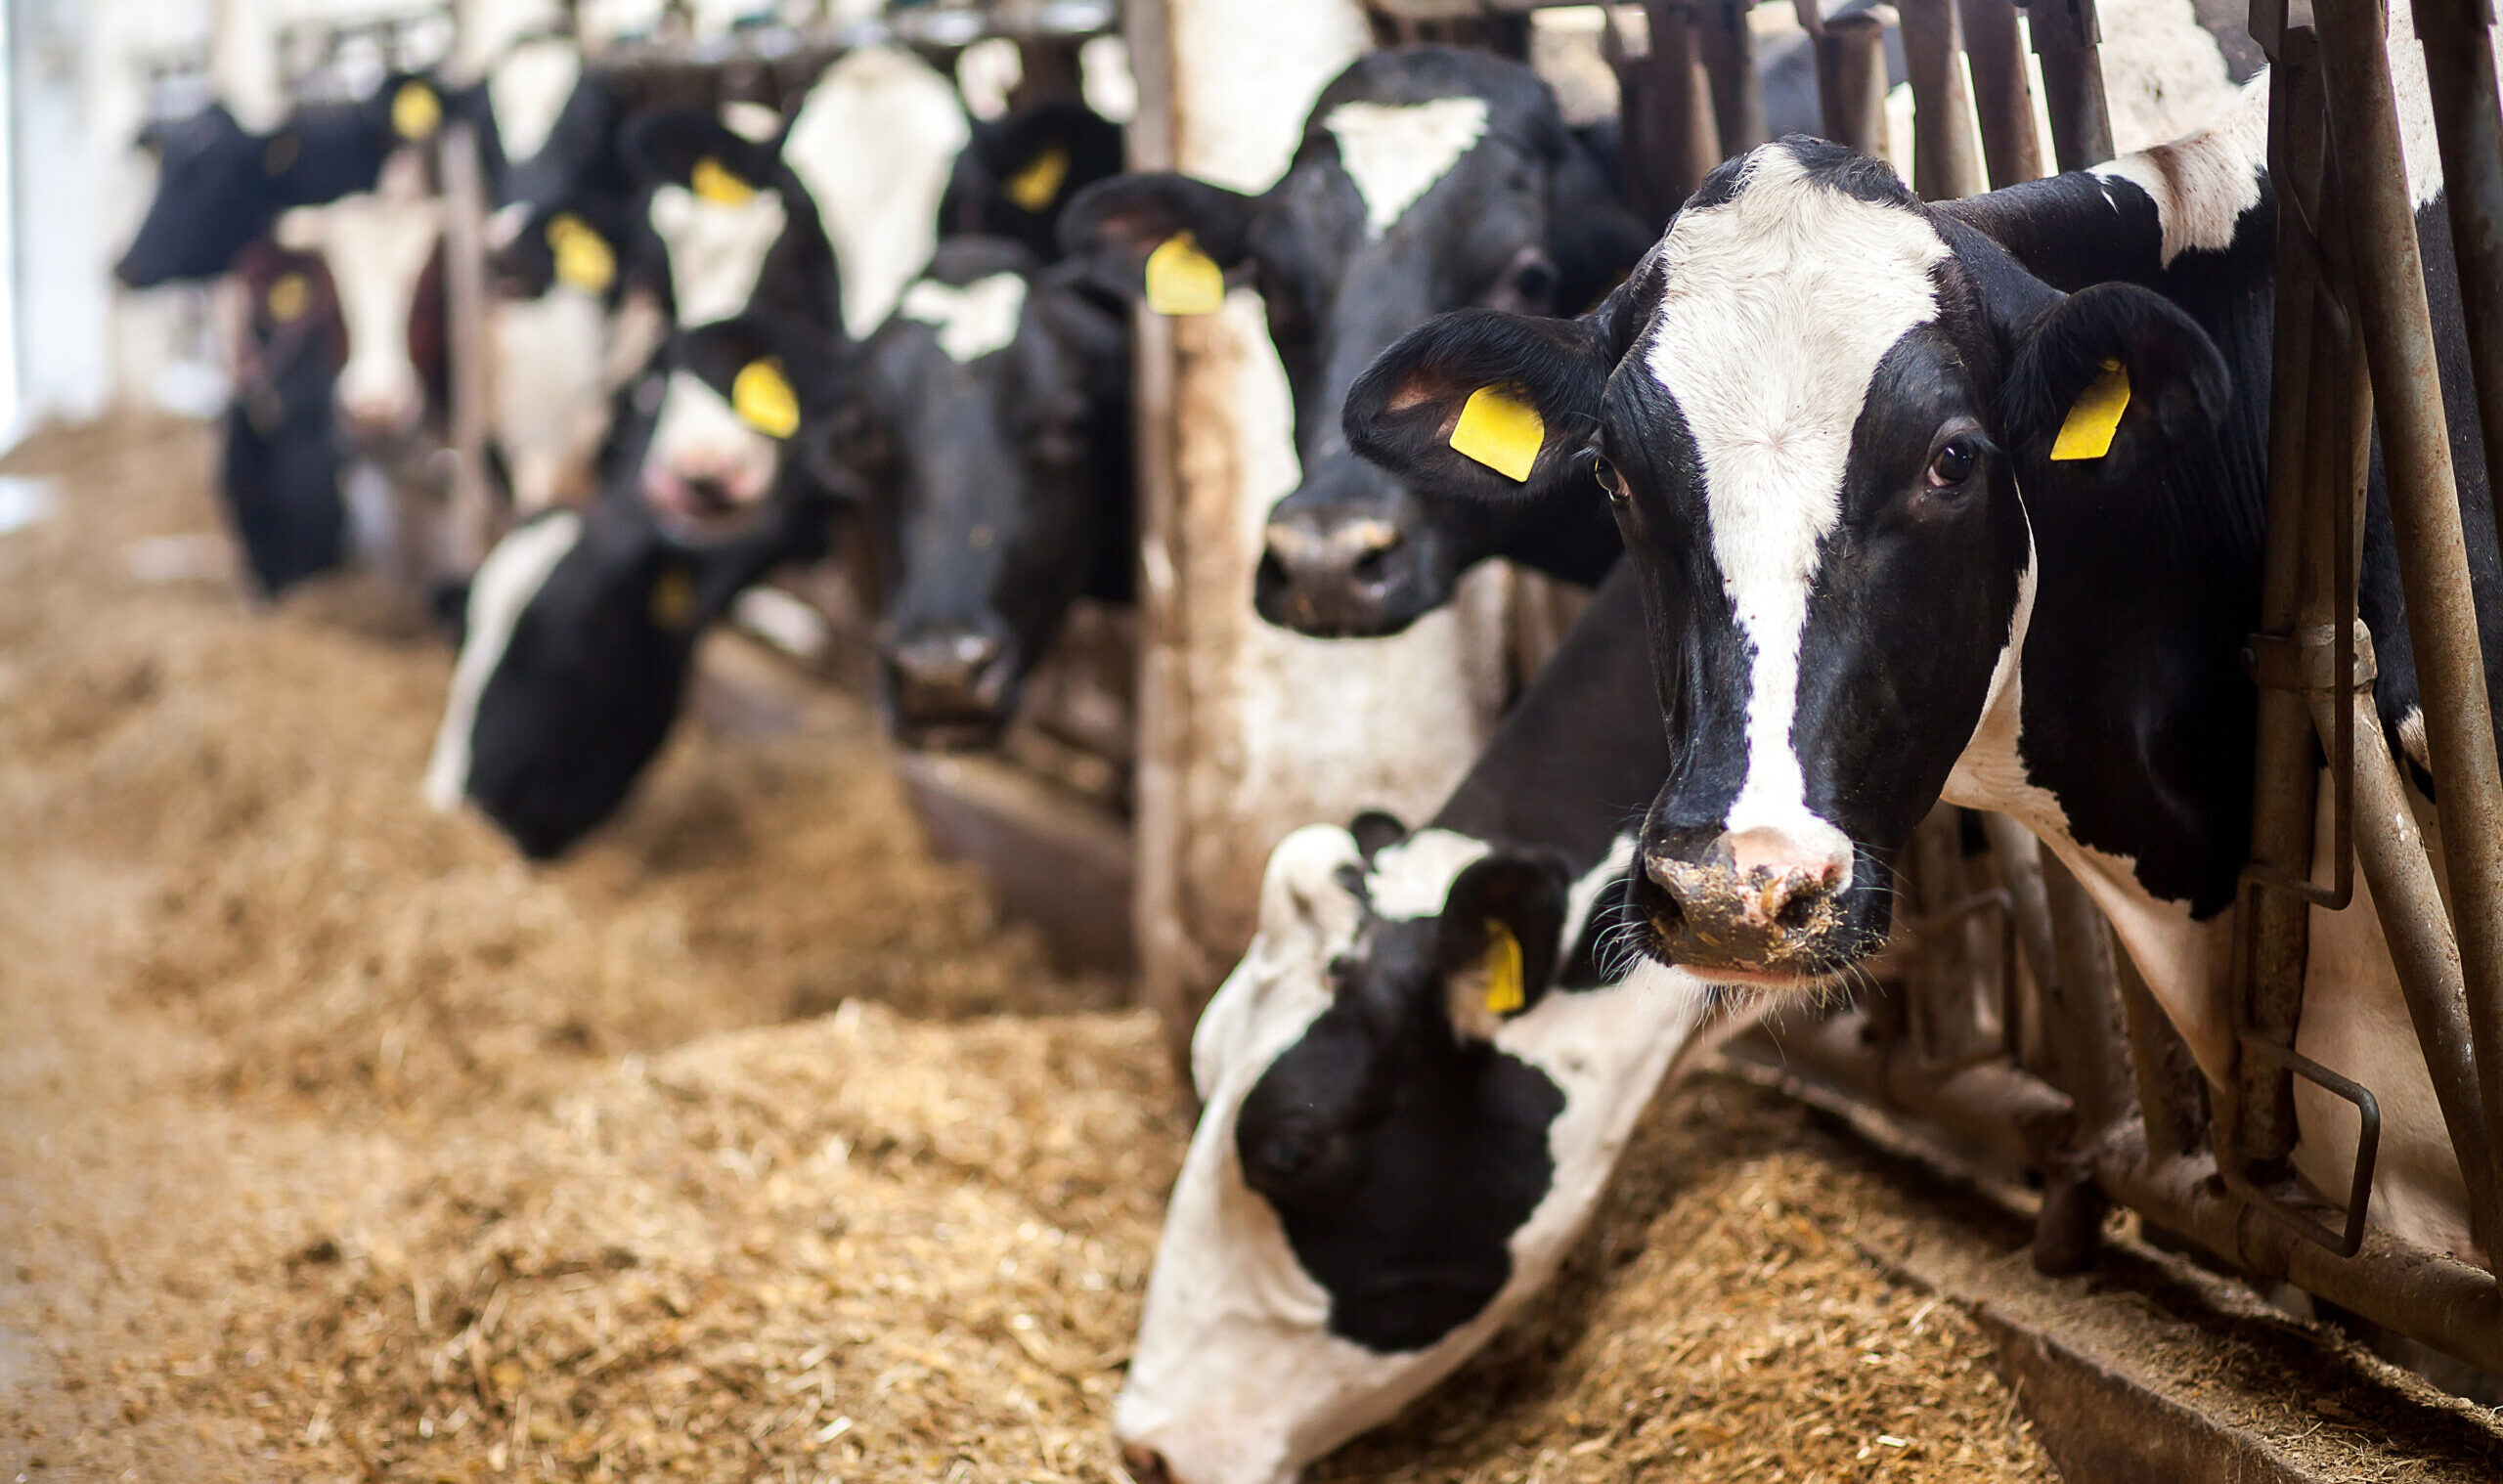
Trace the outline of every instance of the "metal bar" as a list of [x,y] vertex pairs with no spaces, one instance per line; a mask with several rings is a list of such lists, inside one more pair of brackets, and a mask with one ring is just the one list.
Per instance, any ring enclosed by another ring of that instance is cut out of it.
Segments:
[[2189,1152],[2194,1134],[2175,1095],[2172,1072],[2174,1048],[2179,1045],[2179,1036],[2163,1014],[2130,958],[2125,953],[2116,956],[2116,973],[2130,1054],[2138,1111],[2146,1144],[2162,1157],[2173,1158]]
[[2092,0],[2031,0],[2028,9],[2032,45],[2040,60],[2056,161],[2061,172],[2079,170],[2112,158],[2115,153],[2099,55],[2099,23]]
[[1881,21],[1865,11],[1826,20],[1822,35],[1815,39],[1826,136],[1852,149],[1882,157],[1887,152],[1888,133],[1884,106],[1888,88]]
[[1649,37],[1647,55],[1629,61],[1622,74],[1626,166],[1636,188],[1635,201],[1654,219],[1664,220],[1680,206],[1721,157],[1708,91],[1697,86],[1696,43],[1685,0],[1644,0]]
[[[2444,914],[2437,882],[2395,765],[2384,747],[2359,748],[2355,767],[2356,807],[2375,827],[2357,832],[2357,844],[2368,891],[2393,956],[2412,1023],[2470,1198],[2472,1235],[2489,1257],[2503,1247],[2503,1204],[2497,1204],[2503,1187],[2492,1166],[2480,1115],[2480,1095],[2459,953]],[[2317,692],[2310,699],[2317,727],[2328,731],[2331,709],[2344,704],[2368,736],[2377,722],[2369,695]]]
[[[2428,72],[2488,482],[2503,455],[2503,109],[2488,27],[2493,18],[2488,0],[2416,0],[2414,11]],[[2470,976],[2467,1008],[2483,1111],[2483,1147],[2492,1160],[2503,1160],[2503,980],[2490,971]],[[2490,1211],[2484,1246],[2498,1273],[2503,1275],[2503,1208]],[[2496,1170],[2492,1184],[2503,1191],[2503,1170]],[[2478,1146],[2461,1142],[2463,1158]]]
[[2057,973],[2043,988],[2044,1026],[2062,1086],[2076,1103],[2082,1137],[2098,1137],[2125,1117],[2130,1102],[2130,1076],[2113,1012],[2118,996],[2113,945],[2107,922],[2080,881],[2056,856],[2044,853],[2041,862],[2057,955]]
[[486,460],[489,411],[487,311],[484,261],[485,189],[474,128],[463,119],[447,124],[438,145],[446,204],[444,244],[446,334],[450,355],[449,431],[453,462],[448,557],[460,574],[474,571],[493,542],[496,521]]
[[1745,152],[1766,141],[1767,129],[1760,80],[1756,68],[1753,34],[1747,20],[1748,5],[1742,0],[1697,0],[1693,21],[1700,55],[1710,86],[1719,155],[1724,158]]
[[[2316,345],[2318,260],[2298,203],[2320,175],[2317,61],[2290,55],[2271,69],[2269,160],[2280,199],[2268,454],[2260,634],[2288,638],[2309,615],[2304,611],[2303,541],[2316,457],[2330,450],[2306,442],[2324,402],[2335,390],[2337,351]],[[2290,1047],[2302,1005],[2309,906],[2301,895],[2261,890],[2264,881],[2308,878],[2318,767],[2309,706],[2297,677],[2272,677],[2255,663],[2259,706],[2250,862],[2239,895],[2232,974],[2237,1029]],[[2219,1133],[2218,1163],[2237,1173],[2249,1161],[2282,1159],[2297,1141],[2290,1075],[2280,1064],[2262,1057],[2239,1065]]]
[[1974,195],[1984,189],[1984,171],[1975,147],[1973,103],[1959,60],[1961,45],[1954,0],[1896,0],[1906,67],[1913,98],[1914,163],[1912,184],[1925,200],[1943,200]]
[[1976,111],[1991,187],[1997,189],[2039,177],[2043,173],[2032,101],[2032,90],[2013,0],[1959,0],[1960,27],[1969,64]]
[[2457,942],[2465,973],[2471,1027],[2481,1054],[2492,1045],[2493,1059],[2481,1058],[2485,1150],[2503,1147],[2503,768],[2499,768],[2420,254],[2403,164],[2392,79],[2374,0],[2318,0],[2315,10],[2325,66],[2332,140],[2357,269],[2353,275],[2379,416],[2393,523],[2419,674]]
[[1774,1026],[1782,1065],[1808,1071],[1878,1108],[1903,1110],[1932,1121],[1966,1142],[2013,1165],[2039,1169],[2067,1143],[2074,1119],[2071,1099],[2040,1079],[1995,1062],[1962,1068],[1942,1076],[1924,1074],[1911,1059],[1895,1055],[1895,1042],[1868,1012],[1854,1008],[1820,1019],[1781,1017]]
[[[2048,983],[2057,973],[2057,953],[2043,878],[2042,850],[2039,841],[2017,821],[1999,813],[1984,813],[1981,820],[2003,885],[2010,897],[2010,914],[2017,947],[2033,985]],[[2024,1000],[2012,992],[2004,998],[2005,1047],[2011,1061],[2025,1065],[2021,1026],[2016,1023]]]

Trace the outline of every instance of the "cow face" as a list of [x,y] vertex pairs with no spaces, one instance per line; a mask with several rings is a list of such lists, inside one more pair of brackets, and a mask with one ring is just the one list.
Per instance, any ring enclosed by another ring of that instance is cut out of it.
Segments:
[[[1573,326],[1480,314],[1438,322],[1397,347],[1356,386],[1345,415],[1350,439],[1393,469],[1479,499],[1605,498],[1641,577],[1658,688],[1678,763],[1646,819],[1634,903],[1649,952],[1727,982],[1783,987],[1823,981],[1877,947],[1888,928],[1889,865],[1992,715],[2013,735],[2015,668],[2030,613],[2034,567],[2024,490],[2042,482],[2055,435],[2093,407],[2101,378],[2125,372],[2132,393],[2095,466],[2109,496],[2148,459],[2214,427],[2226,400],[2223,362],[2198,327],[2150,290],[2108,284],[2063,299],[1980,235],[1919,204],[1881,164],[1822,144],[1787,140],[1717,170],[1623,290]],[[1479,393],[1533,409],[1544,431],[1525,481],[1481,466],[1449,447],[1465,408]]]
[[361,448],[376,450],[404,440],[418,430],[427,407],[426,379],[413,352],[412,337],[429,272],[442,243],[445,202],[434,191],[427,157],[412,147],[393,153],[373,188],[322,206],[291,209],[277,223],[276,240],[289,249],[321,253],[331,267],[348,331],[349,357],[336,388],[343,431]]
[[779,141],[743,135],[710,113],[684,112],[652,116],[630,128],[625,147],[639,175],[649,183],[648,218],[665,250],[679,327],[665,352],[664,388],[641,473],[642,498],[681,540],[717,541],[755,522],[766,502],[801,465],[785,457],[805,422],[831,408],[846,348],[841,329],[839,275],[813,204],[778,155]]
[[1136,1478],[1181,1484],[1282,1484],[1312,1460],[1390,1416],[1462,1363],[1550,1276],[1590,1212],[1634,1120],[1704,1009],[1694,980],[1650,965],[1615,984],[1556,972],[1568,930],[1602,916],[1631,858],[1630,839],[1576,884],[1553,856],[1505,851],[1453,833],[1429,829],[1367,860],[1348,830],[1315,826],[1293,834],[1270,858],[1254,945],[1209,1005],[1193,1039],[1193,1075],[1207,1106],[1173,1196],[1115,1425]]
[[863,348],[853,393],[827,429],[825,482],[866,494],[889,534],[890,591],[879,638],[883,701],[896,735],[914,746],[974,746],[992,740],[1014,712],[1020,684],[1107,556],[1126,501],[1126,337],[1121,318],[1060,275],[1042,274],[1017,243],[986,238],[944,241],[928,275],[907,286],[895,316]]
[[1583,514],[1576,531],[1542,533],[1511,510],[1448,507],[1353,457],[1338,433],[1336,414],[1355,376],[1390,341],[1438,313],[1477,304],[1527,314],[1569,312],[1589,303],[1640,255],[1646,236],[1610,197],[1605,181],[1561,121],[1549,91],[1526,67],[1478,53],[1414,47],[1364,57],[1322,93],[1288,175],[1256,198],[1176,175],[1124,176],[1092,189],[1074,202],[1063,232],[1108,285],[1137,295],[1148,255],[1183,232],[1231,274],[1257,284],[1293,392],[1303,483],[1273,509],[1253,597],[1268,620],[1322,636],[1392,633],[1450,599],[1459,572],[1489,553],[1597,546],[1567,575],[1593,581],[1615,549],[1604,522]]
[[941,236],[986,236],[1014,240],[1043,264],[1056,260],[1061,252],[1057,229],[1062,209],[1081,189],[1120,172],[1123,132],[1076,99],[1055,98],[1024,108],[993,120],[973,122],[970,137],[951,171],[939,212]]

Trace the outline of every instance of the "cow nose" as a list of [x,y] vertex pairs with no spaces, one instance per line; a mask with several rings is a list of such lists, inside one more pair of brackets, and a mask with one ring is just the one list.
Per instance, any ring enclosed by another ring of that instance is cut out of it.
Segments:
[[1331,520],[1300,514],[1268,523],[1254,600],[1268,620],[1308,633],[1352,636],[1394,633],[1412,618],[1411,545],[1398,525],[1374,515]]
[[957,725],[979,727],[994,722],[1007,698],[1012,667],[1006,644],[998,635],[971,626],[933,626],[904,633],[885,645],[883,656],[890,673],[896,713],[908,729]]
[[417,398],[385,391],[372,391],[342,396],[339,412],[352,435],[361,438],[388,437],[409,431],[417,421],[422,410],[420,401]]
[[1837,905],[1851,875],[1848,841],[1817,842],[1773,829],[1750,829],[1720,835],[1696,861],[1655,851],[1645,853],[1645,873],[1651,891],[1643,906],[1650,927],[1678,961],[1696,967],[1796,972],[1802,960],[1823,958],[1842,932]]
[[1121,1449],[1122,1463],[1134,1484],[1176,1484],[1163,1456],[1153,1449],[1138,1445],[1131,1445]]

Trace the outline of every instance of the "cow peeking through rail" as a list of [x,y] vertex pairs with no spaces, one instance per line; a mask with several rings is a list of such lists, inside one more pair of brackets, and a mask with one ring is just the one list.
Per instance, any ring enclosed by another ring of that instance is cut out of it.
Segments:
[[[1912,827],[1938,800],[2008,813],[2081,877],[2212,1082],[2232,1066],[2227,981],[2236,882],[2250,836],[2255,692],[2240,660],[2257,610],[2276,199],[2265,168],[2266,92],[2256,84],[2232,113],[2200,135],[2086,171],[1931,207],[1870,161],[1808,140],[1771,144],[1716,171],[1623,289],[1573,323],[1471,311],[1435,322],[1391,349],[1354,387],[1344,413],[1349,443],[1402,477],[1495,504],[1608,504],[1641,577],[1660,699],[1678,758],[1645,823],[1632,901],[1644,951],[1719,982],[1784,992],[1822,983],[1873,952],[1890,928],[1889,873]],[[2315,911],[2299,1051],[2372,1087],[2385,1118],[2372,1208],[2393,1234],[2474,1261],[2464,1183],[2374,911],[2362,893],[2344,912]],[[2381,660],[2373,694],[2388,747],[2423,786],[2429,759],[2379,466],[2362,534],[2361,612]],[[2466,363],[2434,143],[2419,127],[2404,142],[2453,418],[2466,415]],[[2318,1194],[2346,1191],[2355,1155],[2336,1103],[2299,1084],[2295,1172]],[[2484,624],[2502,607],[2486,471],[2473,454],[2460,461],[2459,491]],[[2392,58],[2403,93],[2424,87],[2403,9],[2392,15]],[[1453,450],[1454,438],[1507,450],[1508,475]]]

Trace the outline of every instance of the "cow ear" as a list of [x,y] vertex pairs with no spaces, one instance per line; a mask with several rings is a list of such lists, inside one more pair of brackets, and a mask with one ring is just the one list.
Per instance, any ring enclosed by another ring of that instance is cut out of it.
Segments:
[[1454,880],[1436,929],[1435,959],[1445,984],[1450,1018],[1456,1031],[1483,1038],[1504,1019],[1535,1005],[1553,979],[1559,956],[1570,882],[1564,865],[1553,854],[1497,852],[1472,863]]
[[1189,243],[1178,246],[1210,260],[1220,272],[1234,268],[1248,257],[1250,232],[1259,199],[1177,173],[1130,173],[1100,181],[1077,193],[1069,202],[1059,228],[1064,252],[1095,287],[1129,301],[1148,296],[1149,257],[1188,234]]
[[2180,309],[2150,289],[2133,284],[2105,283],[2066,297],[2041,315],[2023,333],[2001,393],[2004,429],[2016,448],[2030,454],[2042,451],[2052,460],[2085,462],[2107,474],[2125,477],[2216,431],[2225,415],[2231,392],[2231,376],[2213,339]]
[[1383,851],[1404,840],[1409,832],[1403,822],[1393,814],[1380,809],[1366,809],[1355,815],[1348,827],[1365,860],[1369,862]]
[[762,191],[773,185],[778,157],[771,143],[746,139],[705,109],[678,109],[649,114],[629,124],[619,146],[630,172],[645,188],[673,183],[709,197]]
[[1474,308],[1441,316],[1395,342],[1352,385],[1342,413],[1344,433],[1355,453],[1428,496],[1493,502],[1549,498],[1588,481],[1579,458],[1598,419],[1603,388],[1619,355],[1609,326],[1617,295],[1607,305],[1578,320],[1552,320]]

